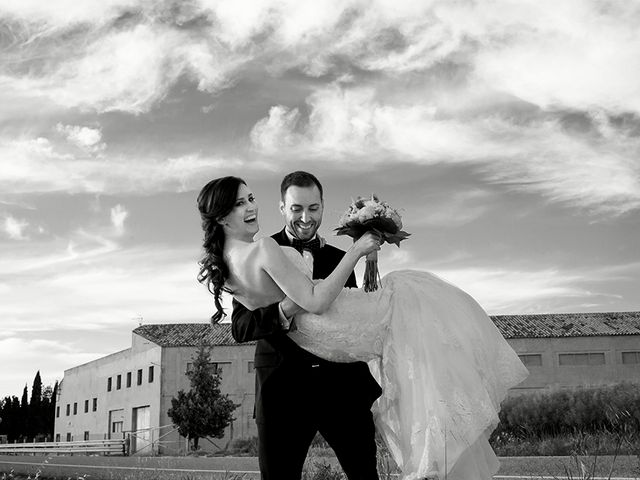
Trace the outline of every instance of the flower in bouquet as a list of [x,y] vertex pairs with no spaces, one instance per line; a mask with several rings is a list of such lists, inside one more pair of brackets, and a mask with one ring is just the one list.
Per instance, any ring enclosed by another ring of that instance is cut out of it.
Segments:
[[[402,222],[400,214],[386,202],[382,201],[374,194],[369,198],[360,197],[352,203],[339,220],[339,226],[335,230],[338,235],[349,235],[356,240],[366,232],[373,232],[380,236],[382,242],[394,243],[399,247],[400,242],[408,237],[409,233],[402,231]],[[377,263],[377,250],[367,255],[363,287],[366,292],[377,290],[379,274]]]

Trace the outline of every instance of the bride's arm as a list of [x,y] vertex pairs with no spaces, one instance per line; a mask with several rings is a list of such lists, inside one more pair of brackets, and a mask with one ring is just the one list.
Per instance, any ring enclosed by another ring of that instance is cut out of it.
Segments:
[[284,293],[288,297],[306,311],[318,314],[326,310],[339,294],[350,275],[360,257],[380,248],[378,239],[375,235],[367,233],[354,243],[330,275],[322,282],[315,284],[304,275],[286,256],[278,244],[271,238],[260,239],[258,260],[261,268],[268,274]]

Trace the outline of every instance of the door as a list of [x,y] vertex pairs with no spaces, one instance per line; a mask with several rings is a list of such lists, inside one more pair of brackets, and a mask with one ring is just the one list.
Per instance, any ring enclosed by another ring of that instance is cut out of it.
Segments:
[[125,413],[124,409],[118,409],[109,411],[109,424],[108,439],[119,439],[123,438],[123,433],[124,419]]
[[133,408],[132,414],[132,453],[152,453],[150,415],[150,407],[147,406]]

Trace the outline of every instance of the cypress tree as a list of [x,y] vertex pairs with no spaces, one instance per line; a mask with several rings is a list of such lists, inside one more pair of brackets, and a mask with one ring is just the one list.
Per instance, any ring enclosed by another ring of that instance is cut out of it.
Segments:
[[32,439],[38,436],[42,431],[43,422],[42,401],[42,383],[40,373],[38,370],[33,381],[28,412],[28,437]]
[[28,398],[28,388],[26,384],[23,390],[22,398],[20,404],[20,412],[17,423],[18,438],[19,440],[28,438],[29,422],[28,413],[29,409]]

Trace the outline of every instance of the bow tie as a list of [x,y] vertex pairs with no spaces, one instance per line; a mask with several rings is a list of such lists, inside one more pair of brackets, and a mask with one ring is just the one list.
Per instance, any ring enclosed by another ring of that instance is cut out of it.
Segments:
[[296,238],[292,239],[292,247],[299,251],[301,254],[304,250],[308,250],[314,253],[321,248],[320,241],[317,237],[313,239],[308,241],[303,241]]

